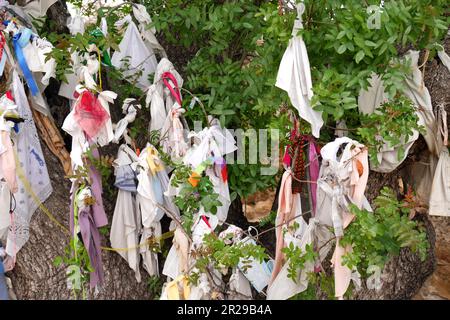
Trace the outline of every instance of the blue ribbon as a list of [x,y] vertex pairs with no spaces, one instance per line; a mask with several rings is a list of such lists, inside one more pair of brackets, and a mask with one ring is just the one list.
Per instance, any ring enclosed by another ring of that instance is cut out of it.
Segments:
[[21,68],[26,81],[30,89],[33,96],[37,95],[39,91],[38,87],[30,70],[28,66],[22,50],[29,42],[32,34],[31,29],[25,28],[19,33],[13,36],[13,43],[16,56],[18,62]]
[[[163,205],[164,200],[163,197],[163,192],[160,180],[158,179],[156,175],[150,178],[154,195],[156,199],[155,198],[156,202],[160,205]],[[158,206],[156,213],[157,220],[161,219],[164,213]]]
[[[2,57],[0,59],[0,76],[2,76],[4,71],[7,55],[5,49],[3,49]],[[5,42],[5,46],[7,45]]]

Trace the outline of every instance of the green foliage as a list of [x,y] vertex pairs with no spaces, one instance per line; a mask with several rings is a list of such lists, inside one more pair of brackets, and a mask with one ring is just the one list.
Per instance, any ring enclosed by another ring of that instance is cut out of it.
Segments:
[[154,300],[158,300],[160,296],[164,282],[163,278],[158,276],[150,276],[148,279],[148,288],[152,296],[153,301]]
[[[203,207],[205,211],[213,214],[217,214],[217,208],[223,204],[218,200],[219,195],[214,192],[214,187],[209,177],[203,174],[193,178],[192,173],[192,169],[185,165],[179,164],[173,172],[173,177],[171,181],[172,186],[177,187],[181,187],[179,194],[174,198],[174,202],[182,212],[182,222],[185,229],[189,233],[194,222],[193,219],[195,214]],[[203,165],[209,166],[213,163],[209,160],[206,160]],[[197,181],[197,184],[188,183],[189,178]]]
[[426,234],[418,222],[412,221],[408,218],[409,209],[404,203],[397,200],[393,191],[385,186],[374,202],[376,207],[374,213],[359,209],[352,204],[351,211],[356,217],[354,221],[346,228],[344,236],[340,242],[342,246],[352,244],[353,251],[343,257],[343,263],[351,269],[355,266],[363,276],[367,275],[367,269],[371,266],[377,266],[382,269],[387,261],[393,256],[399,255],[401,249],[407,247],[413,251],[418,253],[422,261],[425,260],[428,247],[428,242],[426,238]]
[[415,109],[410,100],[402,96],[399,96],[392,100],[381,105],[377,111],[369,115],[361,115],[361,127],[357,129],[357,133],[361,138],[365,145],[369,146],[369,155],[374,164],[378,164],[377,154],[383,147],[386,141],[389,147],[398,147],[398,159],[401,160],[404,156],[405,151],[403,147],[404,143],[408,141],[409,137],[413,135],[414,130],[424,133],[424,128],[418,124],[419,119]]
[[[180,0],[145,1],[153,17],[154,25],[169,43],[194,50],[195,54],[188,62],[186,68],[187,77],[186,86],[206,103],[207,112],[217,116],[225,126],[233,128],[277,128],[283,131],[280,136],[284,137],[288,125],[287,116],[276,113],[282,103],[290,104],[287,95],[274,86],[280,60],[290,38],[296,12],[289,12],[282,16],[278,14],[277,1],[259,1],[243,0],[228,2],[209,0],[184,1]],[[322,110],[324,119],[328,122],[344,118],[352,128],[362,127],[356,99],[360,90],[368,87],[368,80],[373,72],[381,75],[390,99],[401,93],[403,77],[410,71],[399,56],[409,49],[430,49],[433,57],[436,45],[446,33],[449,19],[445,17],[445,1],[385,1],[380,14],[380,29],[369,28],[367,21],[372,17],[366,10],[371,5],[379,5],[379,1],[335,0],[305,0],[304,27],[301,34],[306,44],[312,69],[314,95],[312,105],[318,110]],[[230,188],[242,197],[273,185],[274,180],[248,171],[248,166],[230,165]],[[360,133],[370,144],[377,134],[384,138],[390,135],[385,131],[390,128],[383,127],[369,139],[367,131]],[[194,120],[202,119],[201,110],[195,108],[187,113],[187,117]],[[392,136],[397,137],[418,125],[414,125],[401,129],[395,128]],[[413,109],[403,111],[410,125],[414,119]],[[310,133],[309,125],[302,126],[302,132]],[[328,133],[323,129],[323,141],[328,141]],[[379,143],[375,143],[371,155],[375,153]]]
[[94,157],[93,152],[92,154],[92,149],[88,149],[84,154],[84,155],[88,161],[88,167],[91,165],[96,169],[102,178],[103,192],[109,196],[109,197],[113,198],[117,191],[110,182],[112,178],[113,174],[113,170],[112,165],[114,158],[109,156],[102,156],[102,155],[98,158]]
[[336,119],[342,118],[346,112],[357,107],[356,98],[361,88],[368,87],[368,79],[372,72],[381,75],[391,99],[402,89],[401,80],[406,71],[397,57],[409,48],[419,50],[427,48],[434,49],[433,43],[440,41],[447,31],[448,20],[445,16],[445,1],[384,1],[384,6],[380,11],[380,28],[370,28],[368,22],[373,14],[366,11],[370,5],[379,5],[378,1],[343,1],[327,0],[317,1],[307,0],[303,2],[306,6],[305,29],[302,33],[308,50],[312,69],[314,92],[313,104],[319,110],[323,110],[327,115],[331,115]]
[[197,253],[198,257],[197,257],[195,265],[201,272],[205,272],[206,268],[211,265],[216,269],[220,270],[226,268],[233,268],[238,266],[239,262],[243,263],[244,269],[250,266],[251,259],[261,262],[268,257],[264,248],[258,245],[252,243],[238,242],[229,245],[212,233],[204,236],[202,249]]
[[89,256],[87,251],[83,244],[79,239],[71,238],[69,245],[64,249],[64,255],[55,257],[53,263],[56,268],[64,264],[67,268],[68,283],[70,284],[75,300],[80,292],[83,299],[86,299],[86,288],[89,281],[89,273],[94,271],[91,265]]
[[[189,60],[185,71],[187,75],[185,86],[204,102],[207,112],[219,118],[223,126],[234,128],[274,128],[285,130],[288,123],[286,115],[273,116],[283,101],[288,97],[274,86],[279,62],[289,39],[291,33],[286,31],[285,18],[278,16],[275,3],[243,0],[228,2],[221,2],[210,0],[181,1],[172,0],[170,1],[145,1],[149,12],[155,12],[153,19],[155,28],[163,34],[166,40],[176,45],[188,48],[197,48],[195,55]],[[258,190],[264,189],[275,184],[273,177],[260,175],[260,165],[240,165],[234,164],[229,166],[229,181],[231,190],[244,197]],[[201,108],[188,109],[188,108],[187,116],[188,120],[204,119]],[[167,9],[160,10],[163,2]]]
[[[398,201],[393,191],[385,186],[374,202],[376,207],[374,213],[359,209],[351,204],[351,212],[357,217],[346,229],[343,237],[340,241],[341,246],[352,245],[352,251],[343,256],[343,263],[351,269],[356,268],[363,278],[367,278],[373,271],[374,267],[378,267],[382,270],[389,259],[399,255],[401,249],[407,247],[419,254],[421,261],[425,260],[428,247],[428,242],[423,228],[419,223],[408,218],[408,214],[411,209],[410,205],[402,201]],[[317,253],[312,246],[307,245],[305,251],[291,244],[282,250],[289,264],[288,269],[288,276],[295,282],[300,271],[304,269],[306,262],[314,262],[317,257]],[[294,299],[316,299],[317,288],[327,295],[328,299],[334,298],[334,284],[331,277],[323,271],[319,273],[308,273],[308,290],[294,297]],[[351,296],[351,291],[346,291],[346,296]]]
[[318,255],[314,250],[313,246],[309,244],[305,246],[305,250],[303,250],[291,242],[288,246],[282,249],[282,251],[285,255],[287,260],[289,261],[288,272],[288,277],[297,283],[297,278],[300,271],[304,269],[306,262],[314,263]]
[[266,217],[262,218],[259,222],[259,227],[263,227],[269,225],[275,225],[275,224],[277,213],[276,211],[271,211]]

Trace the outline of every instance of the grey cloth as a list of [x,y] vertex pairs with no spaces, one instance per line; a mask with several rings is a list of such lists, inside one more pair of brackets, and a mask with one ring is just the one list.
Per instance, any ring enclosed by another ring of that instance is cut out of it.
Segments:
[[132,192],[137,192],[136,180],[136,176],[134,171],[131,167],[130,165],[122,165],[124,166],[117,167],[115,184],[114,185],[118,188],[125,191]]

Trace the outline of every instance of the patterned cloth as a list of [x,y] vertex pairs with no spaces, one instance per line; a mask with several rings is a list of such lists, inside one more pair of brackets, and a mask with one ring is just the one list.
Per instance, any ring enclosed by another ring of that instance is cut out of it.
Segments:
[[[28,101],[24,88],[16,70],[13,74],[12,89],[15,102],[18,107],[19,116],[26,120],[19,125],[19,132],[17,136],[17,152],[19,165],[25,176],[25,179],[30,182],[30,187],[42,203],[49,197],[52,192],[52,188],[45,161]],[[18,178],[18,191],[15,195],[17,206],[13,216],[14,224],[10,230],[6,247],[7,254],[14,257],[22,247],[29,239],[29,223],[33,214],[38,207],[38,203],[34,199],[24,185],[22,180]]]

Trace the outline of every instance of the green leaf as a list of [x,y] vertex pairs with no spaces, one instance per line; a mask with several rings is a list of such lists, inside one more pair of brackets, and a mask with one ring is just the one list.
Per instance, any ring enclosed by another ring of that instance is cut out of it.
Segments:
[[365,55],[364,51],[360,50],[355,56],[355,59],[356,63],[360,64],[358,63],[363,59]]
[[338,54],[341,54],[345,52],[347,48],[346,47],[344,44],[340,46],[339,47],[337,51]]

